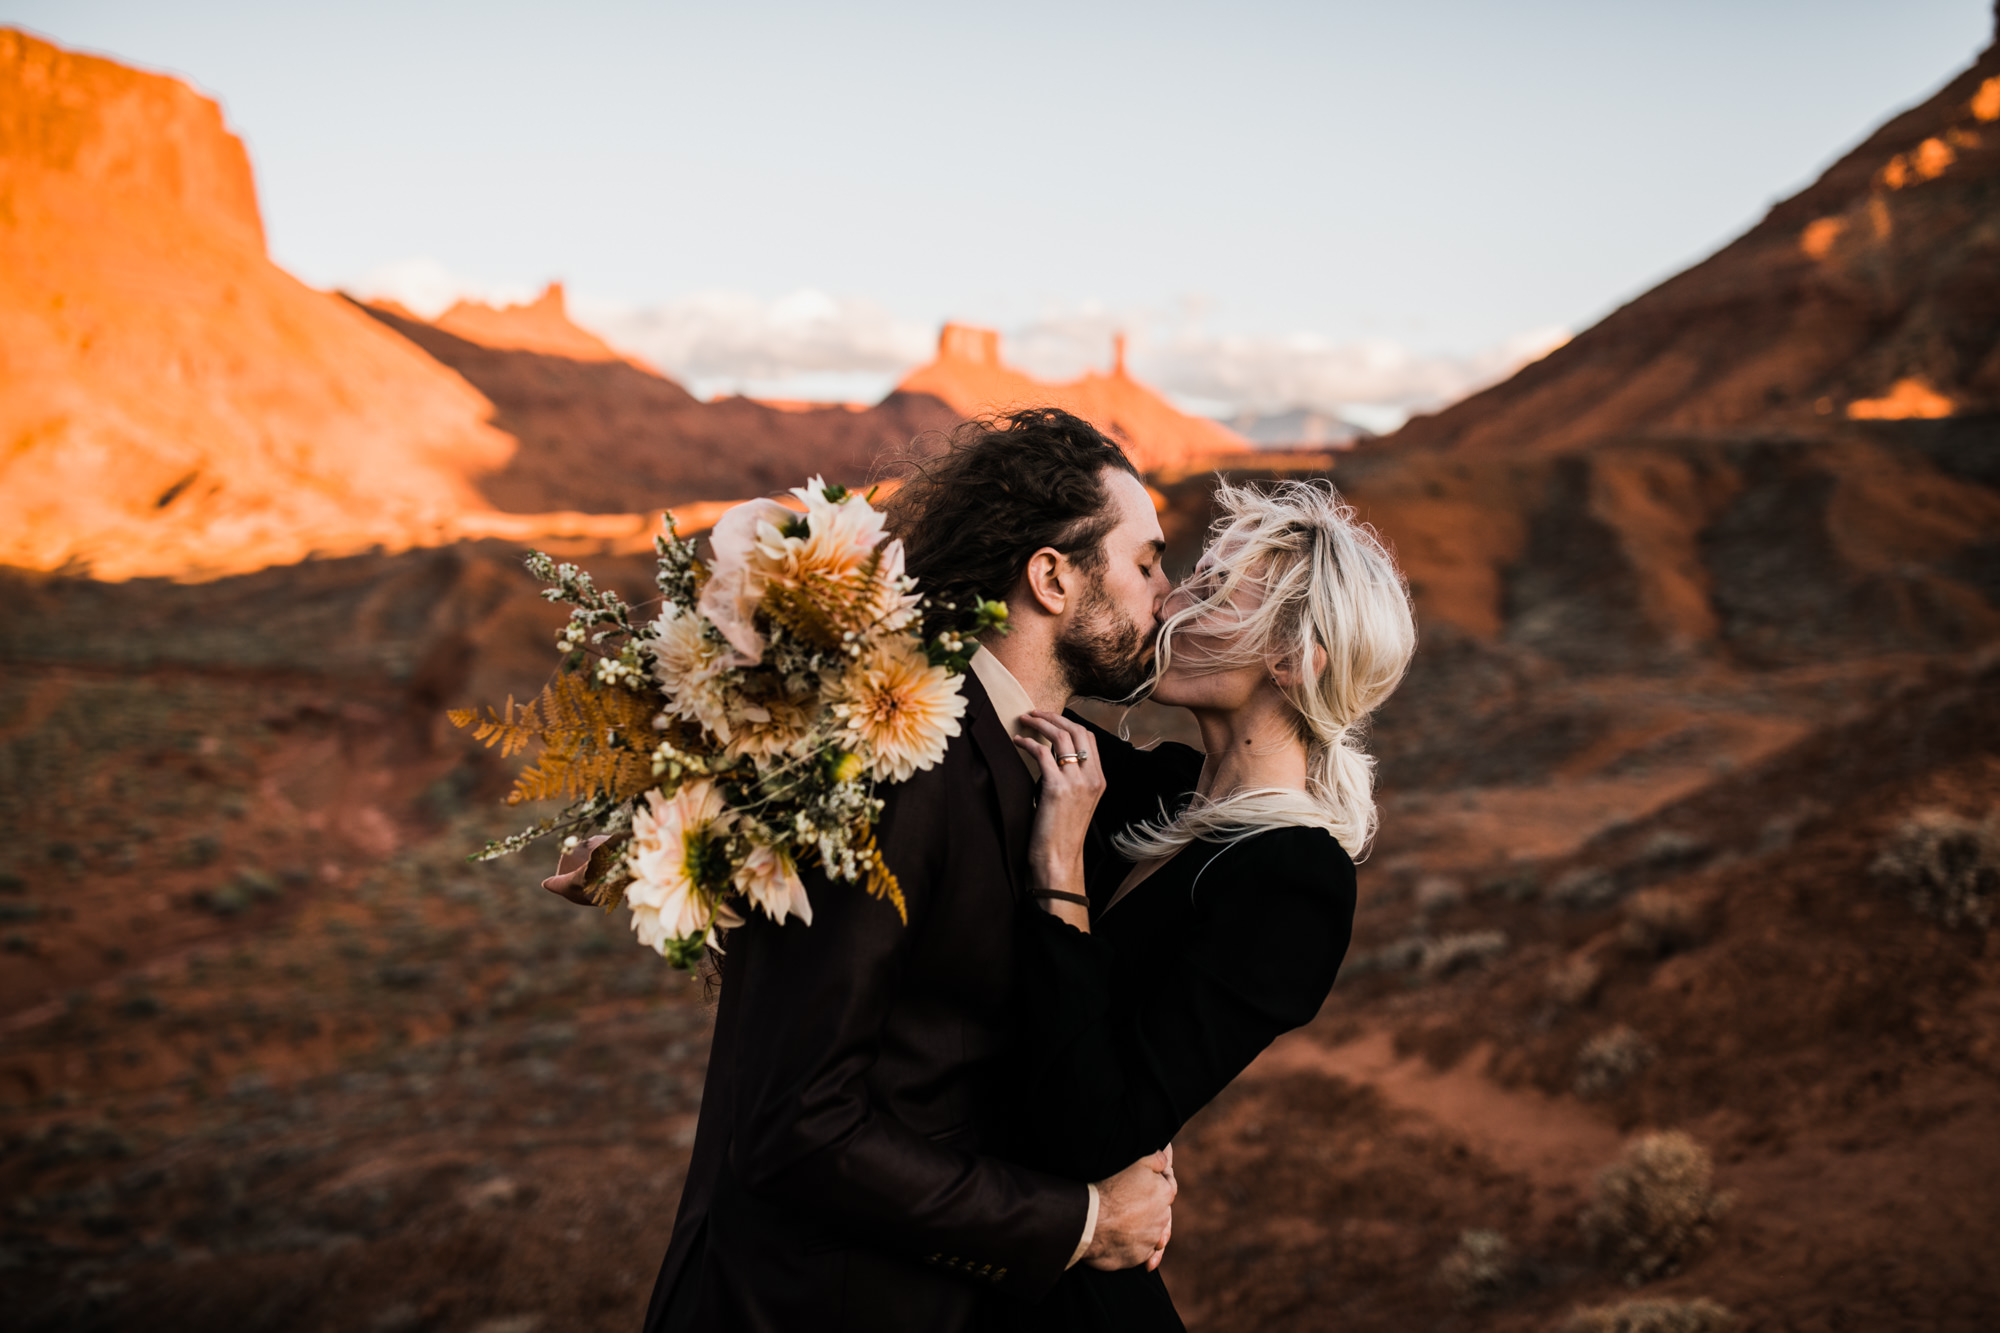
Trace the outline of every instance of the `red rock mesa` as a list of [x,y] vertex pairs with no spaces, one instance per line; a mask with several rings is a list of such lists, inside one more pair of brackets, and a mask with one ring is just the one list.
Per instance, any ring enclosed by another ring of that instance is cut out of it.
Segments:
[[563,286],[552,281],[533,303],[497,307],[469,299],[457,302],[432,323],[455,336],[492,348],[528,351],[585,362],[627,361],[651,371],[641,360],[616,351],[598,337],[569,320]]
[[1089,372],[1075,382],[1047,384],[1001,362],[998,332],[950,322],[941,331],[936,360],[910,374],[899,386],[899,392],[935,396],[962,416],[1039,405],[1058,406],[1082,416],[1119,440],[1141,472],[1183,470],[1207,456],[1249,449],[1249,443],[1220,423],[1182,413],[1151,389],[1132,378],[1126,367],[1122,334],[1115,342],[1114,365],[1109,373]]

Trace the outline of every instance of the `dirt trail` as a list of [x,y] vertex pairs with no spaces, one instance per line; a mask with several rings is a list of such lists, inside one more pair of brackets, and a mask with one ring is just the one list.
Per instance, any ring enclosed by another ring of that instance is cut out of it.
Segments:
[[1596,1172],[1616,1157],[1622,1140],[1618,1132],[1569,1098],[1552,1098],[1534,1090],[1504,1088],[1485,1075],[1493,1050],[1483,1043],[1450,1069],[1438,1070],[1420,1055],[1399,1056],[1391,1033],[1379,1030],[1332,1047],[1303,1031],[1280,1038],[1241,1077],[1250,1081],[1308,1072],[1370,1087],[1399,1110],[1422,1116],[1456,1137],[1506,1171],[1527,1178],[1536,1188],[1537,1210],[1546,1218],[1572,1210],[1589,1188]]

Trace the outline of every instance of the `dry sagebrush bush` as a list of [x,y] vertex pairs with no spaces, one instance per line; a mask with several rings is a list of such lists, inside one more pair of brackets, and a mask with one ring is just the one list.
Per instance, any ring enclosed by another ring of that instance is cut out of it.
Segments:
[[1962,923],[1983,929],[1993,924],[2000,899],[2000,813],[1977,823],[1947,809],[1927,809],[1915,811],[1895,829],[1871,867],[1876,877],[1902,892],[1918,911],[1953,929]]
[[1731,1333],[1741,1325],[1739,1319],[1725,1307],[1703,1297],[1687,1302],[1655,1301],[1634,1301],[1612,1306],[1578,1308],[1561,1327],[1561,1333]]
[[1620,941],[1627,952],[1644,957],[1661,958],[1692,947],[1700,942],[1703,933],[1700,907],[1685,895],[1664,889],[1651,889],[1637,893],[1626,903],[1620,930]]
[[1471,967],[1480,966],[1505,953],[1509,942],[1505,933],[1497,930],[1481,930],[1444,935],[1430,942],[1422,958],[1421,969],[1425,975],[1435,977],[1448,976]]
[[1462,1233],[1456,1246],[1439,1264],[1434,1276],[1435,1283],[1458,1308],[1468,1310],[1499,1303],[1515,1293],[1523,1284],[1525,1269],[1512,1246],[1501,1233],[1489,1230],[1468,1230]]
[[1578,1052],[1574,1089],[1579,1096],[1588,1098],[1611,1092],[1622,1086],[1657,1057],[1657,1048],[1630,1027],[1618,1025],[1592,1038]]
[[1549,998],[1557,1004],[1567,1007],[1581,1006],[1592,999],[1603,980],[1603,969],[1595,959],[1583,952],[1564,959],[1553,966],[1546,975],[1545,986]]
[[1621,1159],[1599,1174],[1594,1202],[1583,1215],[1584,1229],[1603,1262],[1617,1270],[1632,1285],[1670,1275],[1712,1241],[1715,1228],[1729,1201],[1712,1189],[1713,1167],[1708,1153],[1683,1131],[1644,1134],[1630,1143]]

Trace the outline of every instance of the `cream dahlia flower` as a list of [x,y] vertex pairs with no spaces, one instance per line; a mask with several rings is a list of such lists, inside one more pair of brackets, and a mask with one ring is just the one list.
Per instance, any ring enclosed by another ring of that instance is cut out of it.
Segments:
[[715,943],[715,930],[737,927],[743,919],[698,889],[701,858],[720,854],[711,841],[731,822],[721,794],[708,780],[688,782],[669,797],[653,789],[634,813],[627,865],[633,878],[624,891],[638,941],[664,955],[669,941],[701,936]]
[[701,617],[669,602],[652,625],[656,637],[642,642],[652,661],[653,675],[668,698],[669,710],[681,718],[700,724],[721,741],[728,742],[732,735],[727,673],[730,667],[729,649],[707,638]]
[[791,859],[782,852],[759,842],[735,873],[733,884],[752,907],[763,912],[780,925],[790,916],[797,917],[810,927],[812,920],[812,909],[804,886]]
[[852,666],[845,679],[836,714],[844,719],[849,743],[869,761],[871,775],[880,781],[898,782],[941,761],[949,738],[960,735],[960,720],[966,706],[959,679],[930,663],[924,653],[905,639],[897,638],[880,643]]
[[807,707],[781,699],[753,703],[738,696],[729,705],[729,732],[724,733],[728,753],[761,761],[789,755],[796,756],[810,743],[814,717]]

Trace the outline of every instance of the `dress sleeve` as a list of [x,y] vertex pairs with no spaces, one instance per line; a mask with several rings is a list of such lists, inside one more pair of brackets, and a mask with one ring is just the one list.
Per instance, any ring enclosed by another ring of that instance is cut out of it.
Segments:
[[1276,830],[1226,847],[1196,842],[1180,853],[1209,858],[1191,890],[1140,887],[1194,894],[1194,909],[1179,925],[1169,954],[1116,974],[1142,979],[1125,988],[1117,985],[1106,943],[1038,910],[1023,913],[1023,1089],[1020,1124],[1038,1164],[1072,1178],[1098,1179],[1163,1146],[1278,1036],[1313,1019],[1329,992],[1350,939],[1354,901],[1354,866],[1331,837],[1307,830]]

